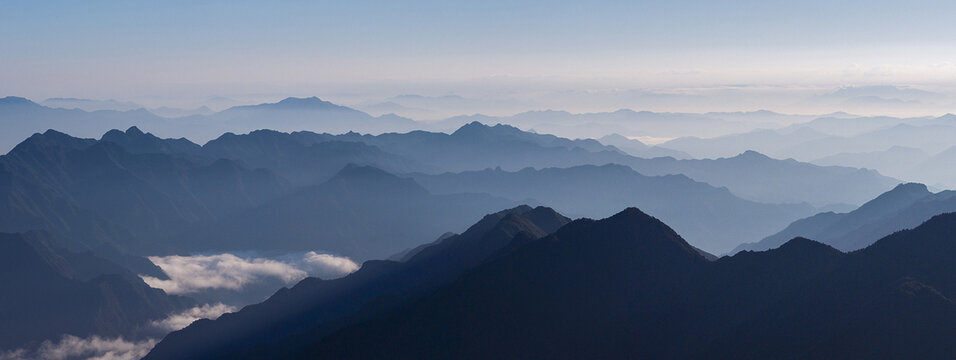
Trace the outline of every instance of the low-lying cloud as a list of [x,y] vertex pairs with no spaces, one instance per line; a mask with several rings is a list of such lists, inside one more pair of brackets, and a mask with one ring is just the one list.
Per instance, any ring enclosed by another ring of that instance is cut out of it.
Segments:
[[193,322],[200,319],[215,319],[223,314],[236,311],[236,307],[227,305],[220,303],[215,304],[207,304],[195,307],[182,312],[173,314],[162,320],[153,321],[151,324],[155,327],[166,332],[171,332],[184,328]]
[[237,291],[250,284],[278,280],[286,284],[294,283],[310,275],[325,278],[341,277],[358,269],[359,265],[348,258],[318,253],[311,251],[303,254],[283,256],[279,259],[256,257],[243,258],[229,253],[210,255],[150,257],[148,258],[166,273],[169,279],[165,280],[149,276],[141,275],[142,279],[151,287],[162,289],[170,294],[187,294],[210,290],[224,289]]
[[310,274],[324,278],[339,277],[357,270],[360,266],[350,259],[346,257],[338,257],[328,254],[320,254],[313,251],[308,251],[303,258],[303,264],[310,266],[307,270]]
[[61,360],[76,359],[99,360],[131,360],[143,358],[155,345],[159,341],[155,339],[149,339],[138,341],[128,341],[121,337],[113,338],[106,338],[95,336],[84,338],[71,335],[63,335],[58,342],[44,341],[36,350],[30,351],[21,349],[0,353],[0,360]]
[[[62,336],[57,342],[49,340],[44,341],[38,346],[31,348],[23,348],[7,351],[0,351],[0,360],[71,360],[75,359],[96,360],[127,360],[142,359],[156,344],[159,340],[155,338],[149,338],[141,340],[127,340],[122,337],[110,338],[93,335],[89,337],[83,338],[67,334]],[[164,334],[181,329],[199,319],[215,319],[225,313],[237,311],[235,307],[219,303],[199,306],[177,313],[172,314],[165,319],[153,321],[150,325]]]

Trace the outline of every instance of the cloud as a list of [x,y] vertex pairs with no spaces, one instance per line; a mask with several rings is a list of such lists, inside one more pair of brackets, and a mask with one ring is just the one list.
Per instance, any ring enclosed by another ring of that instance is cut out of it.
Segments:
[[215,319],[223,314],[236,311],[236,307],[227,305],[220,303],[215,304],[207,304],[195,307],[182,312],[173,314],[162,320],[153,321],[151,324],[155,327],[166,332],[170,332],[182,329],[198,319]]
[[254,257],[244,258],[228,253],[213,255],[150,257],[148,258],[168,275],[169,280],[164,280],[149,276],[141,275],[142,279],[151,287],[162,289],[171,294],[188,294],[207,290],[224,289],[238,291],[243,289],[246,285],[276,279],[288,284],[298,281],[310,275],[320,276],[326,278],[339,277],[357,270],[359,266],[347,257],[339,257],[310,251],[296,256],[286,256],[281,260]]
[[346,257],[338,257],[328,254],[320,254],[313,251],[308,251],[303,258],[303,263],[309,267],[309,274],[325,278],[339,277],[345,274],[353,272],[359,269],[359,265],[354,262],[350,259]]
[[21,349],[0,353],[0,360],[59,360],[76,359],[99,360],[130,360],[142,358],[153,348],[158,341],[157,339],[149,339],[138,341],[127,341],[121,337],[115,338],[105,338],[97,336],[93,336],[86,338],[81,338],[71,335],[64,335],[58,342],[44,341],[34,352]]
[[[159,339],[152,338],[136,341],[125,340],[123,337],[109,338],[94,335],[86,338],[82,338],[68,334],[63,336],[56,342],[49,340],[42,342],[39,346],[28,349],[23,348],[7,351],[0,351],[0,360],[70,360],[75,359],[98,360],[130,360],[143,358],[156,344]],[[161,320],[153,321],[151,325],[164,333],[182,329],[198,319],[215,319],[225,313],[236,311],[235,307],[218,303],[199,306],[169,316]]]

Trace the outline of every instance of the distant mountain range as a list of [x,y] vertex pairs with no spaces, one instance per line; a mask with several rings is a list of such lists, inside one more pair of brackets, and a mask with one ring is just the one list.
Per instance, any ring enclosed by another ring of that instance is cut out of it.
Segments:
[[597,139],[603,144],[613,146],[632,156],[643,158],[671,157],[678,159],[690,159],[694,157],[684,152],[665,148],[657,146],[653,146],[647,145],[637,140],[631,139],[618,134],[611,134]]
[[439,194],[468,193],[485,193],[519,201],[532,201],[546,205],[573,217],[603,218],[612,215],[621,208],[638,205],[647,212],[671,224],[693,244],[707,251],[721,254],[728,251],[745,239],[758,239],[786,225],[796,216],[813,212],[814,208],[806,204],[764,204],[738,198],[725,189],[694,181],[683,175],[645,176],[626,166],[609,164],[604,166],[584,165],[567,168],[523,169],[512,173],[501,169],[429,175],[419,173],[409,175],[430,191]]
[[391,133],[375,136],[352,133],[334,136],[337,140],[362,142],[435,168],[455,172],[499,167],[513,171],[525,168],[566,167],[581,165],[602,165],[611,163],[625,165],[644,175],[661,175],[684,174],[692,179],[728,189],[737,196],[753,201],[775,203],[810,203],[818,206],[837,204],[860,204],[893,187],[900,182],[871,171],[845,167],[823,167],[791,160],[776,160],[750,150],[734,157],[709,160],[678,160],[670,157],[647,159],[627,155],[615,147],[606,146],[592,140],[572,140],[522,131],[514,127],[499,124],[492,127],[472,121],[450,134],[417,131],[403,134]]
[[775,130],[757,130],[712,138],[683,137],[662,143],[661,147],[684,152],[698,158],[708,158],[734,155],[746,150],[755,150],[773,157],[795,159],[821,165],[834,165],[874,169],[885,175],[910,181],[917,181],[944,188],[956,187],[956,173],[951,165],[956,164],[956,153],[952,140],[956,135],[956,115],[947,114],[939,117],[902,118],[884,117],[825,117]]
[[[750,149],[777,158],[793,158],[803,161],[811,161],[840,154],[858,154],[884,151],[894,146],[904,146],[918,149],[930,155],[940,154],[940,158],[899,172],[889,159],[876,162],[882,166],[875,167],[873,162],[823,161],[819,164],[875,168],[887,175],[949,187],[956,185],[956,175],[935,165],[952,163],[951,156],[942,152],[952,146],[949,139],[956,135],[956,117],[950,115],[934,118],[862,117],[844,114],[835,114],[819,117],[785,115],[767,111],[694,114],[639,112],[627,110],[605,113],[575,114],[559,111],[533,111],[506,117],[476,115],[456,117],[441,121],[419,122],[389,114],[375,117],[360,111],[316,98],[289,98],[273,103],[237,106],[218,112],[198,111],[177,116],[175,109],[167,111],[150,110],[170,117],[160,117],[144,109],[84,111],[78,106],[70,109],[46,107],[23,98],[7,97],[0,100],[0,122],[6,130],[0,137],[0,149],[9,148],[33,133],[53,129],[83,137],[95,137],[111,129],[124,129],[134,125],[165,137],[185,136],[196,141],[212,140],[227,132],[244,133],[262,129],[282,131],[310,131],[335,134],[351,131],[375,134],[412,131],[418,129],[452,132],[474,122],[510,124],[543,133],[569,134],[599,138],[619,152],[643,158],[670,156],[678,159],[732,157]],[[697,130],[718,135],[738,133],[714,138],[702,137],[682,137],[652,147],[616,134],[665,138],[690,134]],[[62,105],[63,101],[88,103],[82,99],[51,99],[50,105]],[[624,163],[606,158],[589,164]],[[740,191],[739,195],[758,201],[776,201],[754,198]],[[483,169],[446,167],[450,171]],[[833,202],[858,204],[865,200],[853,201],[840,200]],[[648,175],[659,174],[649,170],[634,168]],[[560,165],[543,163],[533,165],[540,167]],[[711,183],[733,189],[732,185]],[[763,127],[777,130],[751,130]],[[583,147],[594,153],[595,148]]]
[[743,244],[734,249],[731,253],[746,250],[765,250],[777,247],[793,237],[805,237],[814,239],[844,251],[853,251],[869,246],[877,239],[901,230],[912,228],[938,214],[952,212],[956,212],[956,191],[944,191],[937,193],[931,193],[924,184],[909,183],[902,184],[866,203],[857,209],[847,213],[826,212],[796,221],[783,230],[758,242]]
[[431,123],[434,130],[449,131],[474,121],[486,123],[503,123],[544,133],[557,134],[561,136],[599,138],[609,134],[619,134],[627,136],[647,136],[663,138],[674,138],[683,136],[713,137],[727,134],[741,132],[756,128],[775,128],[787,124],[812,120],[811,116],[781,114],[768,111],[709,113],[700,114],[686,113],[669,113],[621,109],[609,112],[578,113],[556,110],[528,111],[509,116],[496,116],[474,115],[457,116]]
[[[0,158],[0,189],[7,205],[0,207],[0,232],[44,229],[78,239],[93,247],[106,243],[135,254],[159,254],[215,250],[261,250],[269,244],[288,250],[325,250],[365,259],[381,257],[466,225],[462,220],[533,198],[578,216],[606,216],[616,208],[639,205],[675,224],[700,247],[713,252],[727,251],[741,242],[754,241],[792,221],[820,210],[801,202],[825,205],[824,201],[862,202],[893,186],[895,182],[866,171],[776,160],[751,152],[731,159],[706,160],[640,159],[593,140],[574,140],[525,132],[511,126],[470,123],[452,134],[420,132],[362,135],[355,133],[335,135],[300,132],[257,131],[243,135],[225,134],[201,146],[184,139],[163,139],[135,128],[108,131],[98,140],[78,138],[54,131],[34,135]],[[496,188],[437,188],[427,190],[385,173],[434,174],[442,171],[492,168],[561,167],[612,163],[628,165],[637,172],[622,166],[545,171],[557,178],[537,176],[536,182],[564,189],[570,197],[521,179],[528,171],[496,180]],[[678,176],[648,177],[643,175],[687,174],[692,179],[728,187],[730,193]],[[341,173],[350,164],[387,170]],[[574,175],[588,169],[600,170],[601,180]],[[380,215],[375,226],[362,225],[372,213]],[[352,181],[348,176],[371,176],[378,180]],[[606,191],[608,183],[619,187],[618,196]],[[756,204],[752,200],[796,204],[792,205]],[[607,196],[595,197],[588,194],[604,191]],[[384,194],[379,200],[367,194]],[[688,194],[700,195],[695,203]],[[387,216],[397,210],[402,216]]]
[[161,290],[151,288],[125,267],[96,255],[92,251],[76,252],[64,249],[54,236],[42,232],[15,233],[0,233],[0,287],[3,291],[0,303],[0,349],[13,349],[69,334],[82,337],[93,335],[108,337],[124,336],[128,339],[146,336],[155,336],[157,331],[150,332],[149,323],[194,305],[192,299],[167,295]]
[[393,131],[410,131],[417,127],[415,121],[392,115],[375,117],[353,109],[337,105],[315,98],[290,98],[274,103],[233,107],[220,112],[198,111],[192,113],[174,109],[155,109],[151,111],[175,117],[161,117],[141,107],[123,111],[115,110],[84,111],[82,106],[63,106],[63,102],[88,104],[80,99],[62,99],[50,103],[52,107],[43,106],[21,97],[0,97],[0,125],[5,130],[0,136],[0,151],[6,151],[31,134],[51,129],[83,137],[95,137],[111,129],[123,129],[135,126],[149,130],[162,136],[185,136],[198,141],[210,140],[226,132],[243,133],[266,128],[283,131],[309,130],[335,133],[351,131],[378,133]]
[[[477,224],[464,234],[422,249],[405,263],[371,262],[347,278],[330,281],[307,279],[292,289],[282,290],[267,301],[213,321],[201,321],[166,337],[145,359],[342,358],[444,359],[533,358],[948,358],[956,355],[951,339],[956,336],[956,303],[956,243],[950,235],[956,231],[956,214],[939,215],[912,230],[894,233],[861,250],[847,254],[823,244],[802,238],[792,239],[773,251],[748,252],[710,262],[661,221],[632,208],[603,220],[580,219],[566,224],[543,238],[523,209],[515,215],[497,216],[498,227]],[[417,256],[446,260],[469,270],[438,278],[444,272],[404,270],[416,267]],[[456,261],[462,245],[495,244],[480,261]],[[499,234],[493,242],[466,235],[488,228],[503,229],[484,234]],[[395,287],[374,286],[378,282],[403,284]],[[561,219],[551,214],[544,219]]]

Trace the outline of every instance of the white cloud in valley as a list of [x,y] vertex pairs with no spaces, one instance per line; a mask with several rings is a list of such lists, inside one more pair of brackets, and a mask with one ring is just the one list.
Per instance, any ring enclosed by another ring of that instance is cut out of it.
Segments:
[[149,286],[162,289],[171,294],[187,294],[210,290],[224,289],[239,291],[247,285],[267,281],[279,280],[284,283],[289,284],[296,282],[310,275],[326,278],[341,277],[358,269],[359,265],[347,257],[342,257],[310,251],[303,254],[292,256],[285,256],[280,259],[257,257],[242,257],[229,253],[209,255],[150,257],[148,258],[166,273],[169,279],[165,280],[150,276],[140,275]]
[[98,360],[131,360],[143,358],[155,345],[159,341],[155,339],[148,339],[136,341],[126,340],[122,337],[108,338],[97,336],[82,338],[71,335],[65,335],[55,342],[48,340],[43,342],[36,350],[32,351],[21,349],[0,353],[0,360],[58,360],[75,359]]
[[165,319],[154,321],[151,324],[158,329],[169,332],[179,330],[186,327],[193,322],[200,319],[216,319],[223,314],[236,311],[236,307],[227,305],[220,303],[215,304],[206,304],[188,309],[182,312],[172,314]]

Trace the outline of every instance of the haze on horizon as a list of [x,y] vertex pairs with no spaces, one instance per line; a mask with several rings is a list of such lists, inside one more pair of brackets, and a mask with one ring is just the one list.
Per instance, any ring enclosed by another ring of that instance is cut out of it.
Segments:
[[[956,53],[949,18],[956,4],[944,1],[850,1],[786,2],[745,1],[599,2],[490,1],[462,4],[425,1],[401,4],[387,1],[345,2],[167,2],[142,6],[119,1],[97,1],[76,3],[9,1],[0,15],[0,95],[24,96],[37,101],[55,97],[110,99],[135,102],[150,107],[213,107],[274,101],[289,96],[314,96],[374,113],[385,113],[397,95],[418,94],[426,97],[461,96],[457,104],[414,114],[417,119],[434,119],[465,113],[507,115],[534,109],[557,109],[579,112],[625,109],[694,112],[768,109],[788,113],[818,114],[836,111],[900,116],[941,115],[956,105]],[[847,87],[871,91],[866,104],[820,100]],[[909,98],[893,95],[893,91],[919,90],[922,97]]]

